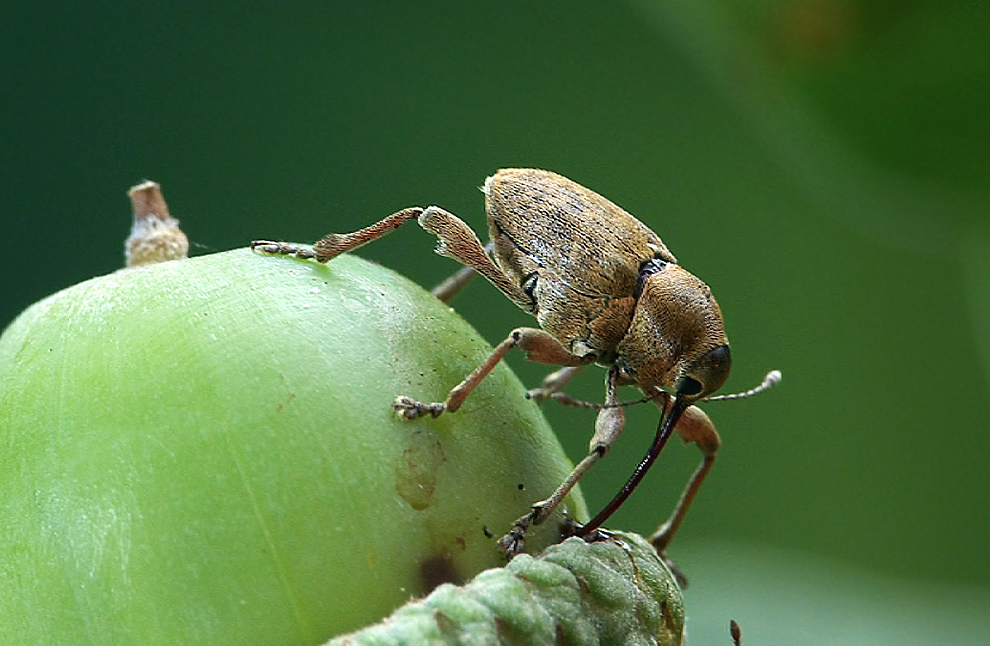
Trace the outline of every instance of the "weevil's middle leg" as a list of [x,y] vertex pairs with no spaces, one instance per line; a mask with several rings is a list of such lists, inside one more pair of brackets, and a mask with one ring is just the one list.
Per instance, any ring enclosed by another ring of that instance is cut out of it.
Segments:
[[596,420],[595,432],[590,443],[588,455],[575,466],[567,477],[548,498],[534,504],[531,511],[515,521],[510,532],[500,539],[499,546],[509,560],[523,550],[525,536],[531,526],[541,524],[553,513],[587,471],[603,457],[614,444],[624,427],[625,419],[623,408],[617,405],[618,370],[612,367],[606,375],[606,407],[600,411]]
[[526,397],[538,402],[559,392],[584,366],[581,365],[577,366],[567,366],[557,370],[547,375],[543,380],[540,387],[529,390],[526,394]]
[[542,330],[533,328],[517,328],[510,333],[508,337],[499,344],[481,365],[450,391],[444,402],[423,403],[404,396],[398,397],[393,406],[405,419],[411,420],[428,415],[436,417],[445,412],[454,412],[459,408],[470,394],[512,348],[518,347],[524,350],[529,360],[554,365],[570,365],[583,364],[584,360],[568,352],[555,337]]
[[657,400],[658,397],[667,398],[666,392],[658,390],[639,399],[628,401],[608,403],[591,402],[577,399],[566,393],[559,392],[584,365],[565,367],[551,373],[545,377],[540,387],[532,389],[526,393],[526,397],[539,403],[545,399],[551,399],[563,405],[573,407],[600,410],[611,406],[626,407]]

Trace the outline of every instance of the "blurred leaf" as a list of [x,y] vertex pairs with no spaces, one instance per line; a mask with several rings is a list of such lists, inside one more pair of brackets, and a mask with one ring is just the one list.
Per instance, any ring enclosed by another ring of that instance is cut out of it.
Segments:
[[985,378],[990,383],[990,226],[985,224],[981,226],[974,226],[962,249],[961,255],[968,292],[970,310],[977,350],[981,355]]

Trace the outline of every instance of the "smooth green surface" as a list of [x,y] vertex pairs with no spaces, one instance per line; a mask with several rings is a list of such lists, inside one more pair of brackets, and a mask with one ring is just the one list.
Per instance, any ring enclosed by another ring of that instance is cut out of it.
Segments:
[[[348,256],[326,265],[258,255],[242,250],[112,273],[60,292],[27,310],[0,338],[0,568],[0,644],[61,643],[256,643],[311,644],[371,622],[444,580],[463,580],[502,561],[489,530],[500,535],[533,501],[548,495],[568,471],[568,464],[542,416],[508,369],[499,366],[456,415],[402,422],[390,410],[396,394],[438,400],[485,356],[489,348],[466,323],[420,288],[384,268]],[[555,521],[537,530],[528,546],[538,550],[554,538]],[[580,499],[569,511],[585,516]]]

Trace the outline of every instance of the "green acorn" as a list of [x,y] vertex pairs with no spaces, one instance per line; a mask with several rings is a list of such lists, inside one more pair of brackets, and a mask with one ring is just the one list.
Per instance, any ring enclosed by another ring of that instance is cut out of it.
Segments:
[[[460,583],[503,562],[495,542],[531,504],[552,492],[571,467],[545,420],[508,368],[499,365],[456,414],[408,422],[394,415],[391,402],[399,394],[438,401],[491,351],[471,326],[421,288],[381,266],[347,255],[327,264],[261,256],[244,249],[185,260],[182,242],[166,236],[163,243],[135,241],[132,249],[166,248],[163,257],[70,287],[28,308],[0,338],[0,644],[53,643],[177,644],[313,644],[377,621],[410,599],[426,595],[442,582]],[[535,553],[560,540],[562,514],[534,530],[526,546]],[[566,512],[580,521],[587,515],[578,491],[566,503]],[[137,211],[163,210],[143,191],[136,194]]]

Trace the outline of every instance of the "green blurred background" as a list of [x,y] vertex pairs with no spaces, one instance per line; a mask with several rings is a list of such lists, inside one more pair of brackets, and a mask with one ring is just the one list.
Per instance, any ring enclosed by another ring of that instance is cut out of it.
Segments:
[[[746,390],[773,367],[785,373],[781,388],[752,400],[707,407],[725,441],[720,460],[671,552],[693,578],[687,597],[693,644],[728,643],[728,618],[741,622],[747,644],[872,644],[985,643],[990,630],[988,375],[990,368],[990,5],[919,0],[786,0],[594,3],[504,0],[497,3],[298,3],[256,10],[211,3],[21,3],[4,11],[0,209],[5,243],[0,268],[0,326],[47,293],[120,267],[130,216],[125,190],[145,177],[159,181],[199,254],[236,247],[258,236],[309,242],[327,232],[355,229],[407,205],[441,204],[484,232],[480,183],[500,166],[552,168],[614,200],[654,228],[686,267],[709,282],[725,312],[736,365],[727,390]],[[664,517],[699,456],[674,443],[611,525],[647,533]],[[583,482],[590,508],[598,509],[620,486],[654,435],[657,413],[645,405],[631,412],[620,445]],[[453,262],[432,255],[433,239],[413,226],[360,251],[429,287],[455,269]],[[492,342],[532,320],[479,280],[454,305]],[[546,413],[572,458],[584,456],[594,415],[548,404]],[[603,370],[587,370],[569,390],[590,400],[601,398]],[[509,361],[528,384],[537,384],[546,370],[515,357]]]

